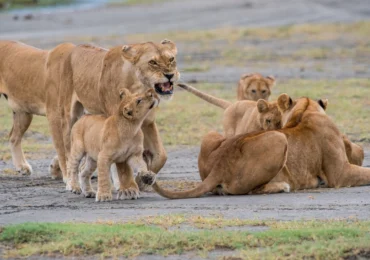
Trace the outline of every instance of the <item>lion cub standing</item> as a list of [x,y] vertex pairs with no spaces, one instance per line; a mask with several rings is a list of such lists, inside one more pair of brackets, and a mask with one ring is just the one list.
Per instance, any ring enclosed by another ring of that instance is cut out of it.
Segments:
[[[143,159],[143,135],[141,128],[143,122],[149,113],[159,102],[159,98],[152,89],[140,95],[133,95],[126,88],[120,91],[121,102],[115,114],[107,118],[100,115],[88,115],[83,117],[73,126],[71,134],[71,152],[70,159],[68,163],[68,176],[67,189],[75,193],[82,193],[87,197],[94,197],[95,193],[92,188],[90,180],[92,174],[97,167],[98,169],[98,187],[96,197],[96,201],[107,201],[112,200],[112,196],[110,178],[110,167],[112,163],[116,163],[117,170],[120,182],[120,186],[118,198],[138,199],[139,195],[139,189],[133,177],[133,170],[138,170],[139,173],[150,174],[147,169],[147,165]],[[80,173],[80,179],[81,189],[78,181],[78,169],[80,161],[86,154],[86,162],[84,170]]]

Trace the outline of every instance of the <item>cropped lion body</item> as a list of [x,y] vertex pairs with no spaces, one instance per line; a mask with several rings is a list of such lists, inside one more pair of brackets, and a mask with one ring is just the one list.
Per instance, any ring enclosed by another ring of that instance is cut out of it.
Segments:
[[[175,58],[177,51],[175,44],[165,39],[160,44],[148,43],[118,46],[108,50],[88,45],[82,45],[75,48],[66,61],[63,68],[59,103],[61,107],[60,116],[62,118],[63,132],[58,134],[63,141],[63,145],[56,147],[58,154],[68,158],[70,149],[70,132],[73,125],[82,114],[84,110],[92,114],[101,114],[108,116],[113,114],[120,102],[119,96],[115,94],[121,89],[127,89],[133,93],[142,93],[149,89],[155,89],[162,99],[172,96],[173,84],[179,79]],[[151,170],[158,172],[163,166],[167,157],[160,138],[155,121],[155,111],[151,111],[142,125],[144,136],[144,146],[151,161]],[[60,160],[60,164],[65,179],[68,178],[66,171],[66,160]]]
[[[14,41],[0,41],[0,95],[2,94],[8,99],[8,103],[13,112],[13,126],[10,135],[10,143],[13,161],[16,170],[24,174],[31,174],[32,168],[26,160],[21,147],[21,142],[22,138],[32,121],[33,115],[38,115],[47,116],[51,132],[61,129],[60,123],[57,119],[56,111],[58,99],[59,83],[61,72],[61,67],[64,61],[75,45],[67,43],[61,44],[49,51],[42,50]],[[51,166],[52,177],[60,177],[58,158],[55,158]],[[53,135],[53,142],[57,145],[60,140]]]
[[[282,113],[283,124],[283,128],[278,131],[284,134],[288,141],[288,155],[285,170],[281,172],[268,184],[255,191],[257,193],[269,193],[276,192],[280,186],[288,184],[292,190],[307,189],[318,187],[319,182],[319,178],[325,182],[328,187],[340,187],[364,185],[370,183],[370,169],[351,164],[346,153],[345,142],[342,135],[334,123],[325,113],[324,109],[316,102],[307,98],[301,98],[293,102],[287,94],[281,94],[278,100],[278,106]],[[277,149],[274,145],[269,149]]]
[[[151,110],[157,105],[159,101],[158,97],[151,88],[146,93],[133,95],[125,88],[120,95],[122,100],[113,115],[107,118],[101,115],[90,115],[84,116],[76,122],[72,129],[71,140],[72,144],[70,158],[68,162],[68,170],[70,178],[67,184],[67,189],[77,193],[82,193],[87,197],[94,197],[96,193],[92,190],[90,182],[91,176],[95,169],[98,168],[98,191],[96,195],[96,201],[104,201],[112,199],[109,170],[112,163],[116,163],[120,184],[118,198],[127,199],[137,199],[139,195],[139,189],[133,177],[133,170],[137,170],[140,172],[147,172],[147,165],[143,158],[143,144],[144,138],[141,128],[142,123]],[[80,175],[80,179],[81,189],[78,183],[78,171],[80,160],[86,155],[86,161],[84,169]]]

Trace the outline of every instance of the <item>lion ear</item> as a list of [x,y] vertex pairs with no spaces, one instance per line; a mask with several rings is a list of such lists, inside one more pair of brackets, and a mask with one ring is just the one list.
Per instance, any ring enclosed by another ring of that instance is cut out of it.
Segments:
[[124,88],[123,88],[119,90],[120,99],[122,100],[123,98],[129,95],[130,95],[130,91],[128,89]]
[[318,103],[324,110],[326,110],[328,103],[328,99],[320,99],[319,98]]
[[134,45],[124,45],[122,48],[122,56],[126,59],[130,61],[131,63],[135,64],[138,60],[140,58],[140,54],[139,47],[138,47]]
[[174,42],[171,41],[167,39],[165,39],[161,41],[161,44],[165,45],[171,52],[173,52],[174,55],[177,55],[177,48]]
[[279,96],[277,101],[279,110],[281,110],[283,112],[291,108],[293,104],[293,103],[292,99],[288,95],[284,93]]
[[268,105],[267,101],[266,101],[263,99],[259,99],[257,102],[257,108],[259,113],[262,113],[267,111],[268,109]]
[[269,85],[269,88],[271,88],[275,85],[276,81],[274,77],[272,76],[267,76],[266,79]]

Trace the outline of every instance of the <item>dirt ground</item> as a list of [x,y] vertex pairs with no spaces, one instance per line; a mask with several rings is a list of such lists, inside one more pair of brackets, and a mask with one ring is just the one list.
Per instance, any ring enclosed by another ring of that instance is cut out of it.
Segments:
[[[331,218],[354,217],[361,219],[370,219],[369,187],[334,189],[322,189],[285,194],[246,196],[207,196],[199,199],[173,200],[164,199],[152,192],[143,193],[138,201],[123,201],[117,200],[107,203],[97,203],[92,199],[88,199],[65,191],[62,182],[49,179],[48,166],[54,154],[45,154],[45,158],[30,160],[35,175],[28,177],[14,175],[5,169],[12,169],[11,161],[0,161],[0,225],[30,221],[67,221],[124,220],[149,215],[177,213],[189,213],[197,215],[209,215],[222,213],[226,217],[240,218],[293,220],[311,218]],[[324,0],[309,1],[295,0],[280,1],[264,0],[234,1],[215,0],[163,2],[153,6],[104,8],[73,13],[52,13],[34,12],[34,19],[13,21],[14,13],[0,13],[0,39],[10,39],[19,40],[43,48],[49,48],[63,41],[81,41],[85,36],[96,37],[98,44],[100,38],[118,34],[125,34],[218,28],[224,26],[246,26],[250,27],[287,25],[292,24],[331,22],[350,22],[370,19],[370,6],[367,0],[342,1]],[[276,62],[260,68],[260,72],[269,74],[273,71],[282,78],[300,78],[321,79],[332,78],[337,79],[357,77],[368,78],[370,74],[369,59],[358,60],[361,70],[353,69],[353,60],[332,60],[324,60],[324,70],[304,71],[298,66],[285,67]],[[169,157],[167,163],[159,175],[161,180],[174,181],[198,181],[197,160],[199,147],[167,147]],[[223,67],[213,66],[205,72],[182,72],[182,79],[211,82],[235,82],[243,71],[254,71],[254,63],[246,67]],[[364,166],[370,167],[370,151],[367,150]],[[281,41],[278,50],[284,50],[288,43]],[[181,69],[181,57],[181,53],[179,66]],[[199,60],[205,58],[198,55]]]

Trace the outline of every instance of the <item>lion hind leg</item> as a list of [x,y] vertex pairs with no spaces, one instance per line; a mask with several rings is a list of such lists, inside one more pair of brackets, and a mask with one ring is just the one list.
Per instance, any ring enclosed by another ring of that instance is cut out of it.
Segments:
[[32,168],[25,158],[21,145],[21,142],[24,134],[29,127],[32,121],[33,115],[25,112],[13,112],[13,126],[9,136],[11,150],[13,163],[17,171],[24,175],[30,175],[32,172]]
[[70,190],[75,193],[79,194],[81,193],[81,189],[78,180],[78,173],[79,167],[81,160],[85,154],[83,146],[83,144],[77,140],[73,143],[72,147],[70,157],[68,161],[67,171],[66,190]]
[[96,193],[95,192],[92,188],[91,183],[91,177],[97,167],[97,164],[95,160],[88,156],[86,156],[85,162],[85,166],[79,175],[79,179],[81,187],[82,192],[86,198],[95,198]]

